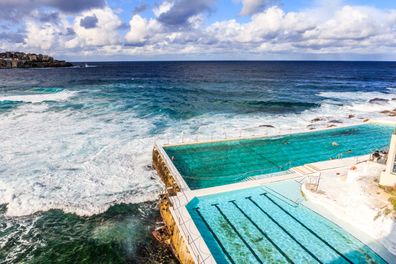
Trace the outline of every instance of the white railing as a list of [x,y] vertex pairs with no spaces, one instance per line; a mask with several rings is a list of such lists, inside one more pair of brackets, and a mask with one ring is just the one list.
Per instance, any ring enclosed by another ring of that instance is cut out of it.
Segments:
[[[188,219],[186,214],[183,215],[182,210],[187,210],[185,207],[188,201],[188,198],[184,191],[180,191],[177,195],[173,196],[169,196],[169,199],[172,203],[172,207],[175,219],[177,221],[179,229],[188,247],[191,254],[195,260],[197,264],[202,264],[212,257],[211,253],[207,249],[201,249],[198,243],[196,243],[200,238],[203,242],[203,239],[199,233],[193,233],[191,229],[188,225],[190,224],[195,225],[189,213],[188,214]],[[182,197],[178,196],[181,195]]]
[[274,137],[287,135],[292,134],[310,132],[322,131],[335,129],[339,128],[348,127],[359,125],[358,123],[354,124],[347,124],[339,125],[336,127],[319,127],[312,130],[307,129],[304,125],[299,128],[287,128],[281,127],[277,128],[273,127],[249,128],[242,129],[234,128],[220,128],[210,131],[183,131],[178,134],[169,134],[156,138],[155,142],[164,145],[173,145],[194,143],[201,142],[206,142],[237,139],[242,138],[250,139],[248,138],[267,137]]
[[208,142],[217,141],[238,139],[243,138],[247,139],[251,138],[264,137],[274,137],[298,133],[306,132],[306,129],[279,129],[269,128],[263,131],[250,131],[245,129],[227,130],[227,132],[217,130],[214,132],[207,133],[203,132],[195,133],[188,133],[188,134],[183,131],[177,135],[166,135],[159,137],[155,139],[155,143],[162,145],[172,145],[201,143]]
[[[187,220],[185,213],[183,217],[182,209],[187,210],[185,207],[188,203],[189,199],[186,193],[189,189],[185,182],[176,168],[170,160],[168,156],[165,152],[162,147],[156,144],[155,146],[165,161],[165,162],[180,188],[180,191],[176,195],[172,196],[168,192],[170,188],[165,188],[164,192],[168,197],[172,204],[173,212],[177,218],[174,220],[178,222],[178,227],[180,227],[180,231],[184,239],[187,244],[189,249],[197,264],[203,263],[212,256],[208,250],[204,250],[200,249],[196,242],[199,238],[203,240],[200,234],[192,234],[190,229],[186,224],[193,224],[195,225],[189,214]],[[207,251],[207,253],[203,252]]]

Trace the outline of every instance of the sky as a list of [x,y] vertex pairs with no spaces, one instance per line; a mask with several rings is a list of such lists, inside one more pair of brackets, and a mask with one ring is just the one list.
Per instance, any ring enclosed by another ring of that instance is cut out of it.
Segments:
[[19,51],[49,54],[59,58],[75,61],[155,60],[396,60],[396,1],[390,0],[148,0],[0,0],[0,51]]

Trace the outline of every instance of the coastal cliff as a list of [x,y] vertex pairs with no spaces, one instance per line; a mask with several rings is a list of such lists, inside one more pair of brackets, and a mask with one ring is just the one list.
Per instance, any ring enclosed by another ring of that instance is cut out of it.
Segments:
[[73,66],[72,64],[63,60],[55,60],[53,57],[46,55],[30,53],[16,52],[4,52],[0,54],[0,69],[21,68],[36,68],[59,67],[68,67]]

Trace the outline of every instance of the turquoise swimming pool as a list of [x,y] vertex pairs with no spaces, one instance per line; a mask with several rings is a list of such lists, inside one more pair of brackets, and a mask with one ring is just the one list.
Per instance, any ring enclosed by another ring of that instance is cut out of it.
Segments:
[[[251,176],[273,173],[286,170],[292,167],[299,166],[304,164],[343,157],[349,157],[368,154],[374,150],[388,148],[391,135],[395,127],[388,125],[365,124],[355,126],[312,132],[288,135],[279,137],[247,139],[196,144],[163,147],[190,188],[195,189],[217,186],[239,182]],[[335,147],[333,142],[337,143]]]
[[254,188],[195,198],[187,205],[187,209],[217,263],[386,263],[383,259],[367,246],[335,224],[301,204],[297,204],[267,187]]

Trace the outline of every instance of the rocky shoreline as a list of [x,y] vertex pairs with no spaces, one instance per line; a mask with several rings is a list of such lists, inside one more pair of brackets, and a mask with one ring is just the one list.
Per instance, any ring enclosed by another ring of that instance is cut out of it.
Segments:
[[62,60],[57,60],[52,57],[48,55],[38,54],[33,53],[13,52],[2,52],[0,55],[0,69],[24,68],[39,68],[62,67],[70,67],[74,65],[69,62]]

